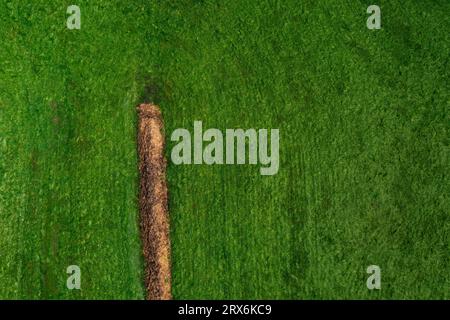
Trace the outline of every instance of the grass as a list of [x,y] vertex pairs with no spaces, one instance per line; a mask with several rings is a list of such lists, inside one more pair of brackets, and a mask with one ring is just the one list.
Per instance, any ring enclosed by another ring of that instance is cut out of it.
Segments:
[[[278,175],[263,177],[256,166],[169,166],[170,203],[173,253],[173,293],[175,298],[284,298],[288,299],[361,298],[375,299],[450,298],[449,181],[449,30],[447,1],[393,3],[381,0],[382,30],[370,31],[366,27],[368,1],[181,1],[77,1],[82,10],[82,30],[65,30],[65,1],[22,3],[14,0],[0,5],[2,43],[0,54],[0,298],[143,298],[142,267],[137,231],[136,191],[135,106],[141,100],[153,100],[162,106],[168,134],[178,127],[192,130],[194,120],[202,120],[204,128],[280,128],[280,164]],[[67,291],[65,267],[77,263],[82,269],[82,291]],[[382,272],[382,291],[369,291],[365,286],[367,265],[380,265]],[[168,141],[168,157],[173,144]]]
[[[0,6],[2,24],[0,36],[4,39],[0,51],[1,68],[0,85],[0,129],[2,142],[0,195],[0,266],[1,298],[53,299],[116,298],[143,298],[142,266],[137,228],[137,165],[135,145],[135,102],[137,98],[135,75],[139,65],[139,27],[144,21],[132,28],[127,23],[138,15],[141,7],[133,8],[106,1],[96,3],[84,1],[77,2],[82,8],[82,31],[70,31],[65,28],[67,2],[32,1],[28,3],[13,1]],[[66,287],[66,268],[70,265],[79,265],[82,273],[82,291],[69,291]]]

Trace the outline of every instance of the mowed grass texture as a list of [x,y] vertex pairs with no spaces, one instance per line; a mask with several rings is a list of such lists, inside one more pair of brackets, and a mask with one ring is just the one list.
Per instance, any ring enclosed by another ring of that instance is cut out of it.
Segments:
[[[137,91],[135,77],[140,61],[141,28],[146,23],[141,15],[142,7],[117,1],[76,1],[82,9],[82,30],[72,31],[66,29],[66,16],[67,1],[3,1],[0,5],[0,118],[0,298],[52,299],[82,299],[91,298],[140,299],[144,297],[142,278],[143,271],[137,221],[137,168],[135,118]],[[66,286],[66,267],[77,264],[81,269],[81,290],[68,290]]]
[[[180,127],[193,131],[193,120],[202,120],[205,128],[280,128],[280,170],[276,176],[260,177],[258,166],[169,166],[171,202],[173,254],[173,293],[176,298],[296,298],[304,299],[345,298],[450,298],[449,141],[449,21],[444,14],[450,10],[449,1],[377,1],[382,9],[382,30],[370,31],[366,27],[368,1],[328,1],[184,1],[167,4],[156,4],[153,23],[158,27],[149,39],[158,53],[158,80],[163,92],[160,101],[169,133]],[[366,286],[366,268],[372,264],[380,266],[382,273],[382,291],[369,291]]]
[[[280,128],[280,170],[276,176],[260,176],[258,166],[175,166],[169,162],[169,178],[174,298],[284,298],[291,299],[358,298],[450,298],[449,185],[449,26],[447,1],[378,2],[382,10],[382,30],[370,31],[366,27],[368,1],[176,1],[76,1],[82,11],[82,29],[76,32],[65,29],[67,1],[33,1],[27,4],[15,0],[0,4],[0,156],[0,298],[143,298],[142,265],[137,225],[136,103],[149,99],[160,104],[164,114],[170,158],[170,133],[177,128],[193,129],[194,120],[202,120],[204,128]],[[366,286],[366,266],[379,265],[382,271],[382,290],[370,292]],[[82,291],[66,289],[66,267],[73,264],[82,267]]]

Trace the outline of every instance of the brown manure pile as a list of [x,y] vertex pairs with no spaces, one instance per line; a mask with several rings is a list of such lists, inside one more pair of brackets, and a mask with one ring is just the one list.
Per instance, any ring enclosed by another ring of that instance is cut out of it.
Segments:
[[164,156],[164,127],[160,110],[155,104],[141,104],[138,108],[139,121],[138,126],[138,147],[140,183],[139,194],[140,226],[145,264],[145,283],[147,291],[147,300],[167,300],[172,298],[171,291],[170,250],[168,204],[168,194],[166,178],[166,160]]

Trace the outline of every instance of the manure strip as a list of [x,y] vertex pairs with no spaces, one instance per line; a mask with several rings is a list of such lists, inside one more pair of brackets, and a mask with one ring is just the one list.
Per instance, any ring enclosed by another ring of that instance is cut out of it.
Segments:
[[139,196],[140,222],[141,235],[145,262],[145,283],[148,300],[167,300],[172,298],[171,289],[170,250],[168,204],[168,195],[166,177],[166,160],[164,156],[164,127],[160,109],[154,104],[141,104],[138,108],[139,121],[138,128],[138,146],[140,183]]

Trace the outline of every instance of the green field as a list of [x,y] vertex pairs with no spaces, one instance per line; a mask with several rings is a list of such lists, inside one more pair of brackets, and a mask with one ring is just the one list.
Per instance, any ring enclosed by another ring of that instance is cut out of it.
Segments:
[[[68,1],[14,0],[0,2],[0,254],[0,299],[143,299],[143,265],[139,240],[137,203],[136,104],[151,100],[161,105],[166,125],[168,159],[174,143],[168,138],[175,128],[193,129],[193,121],[202,120],[204,128],[278,128],[280,132],[280,169],[276,176],[261,176],[257,165],[168,165],[171,226],[174,299],[270,298],[299,299],[430,299],[450,299],[450,203],[449,198],[450,26],[448,1],[378,1],[382,11],[382,30],[368,30],[366,25],[368,1],[308,0],[264,0],[96,1],[76,0],[82,11],[82,30],[67,30],[66,25]],[[366,288],[366,267],[373,264],[382,267],[382,289],[371,291]],[[66,267],[78,264],[82,271],[82,290],[66,289]]]

